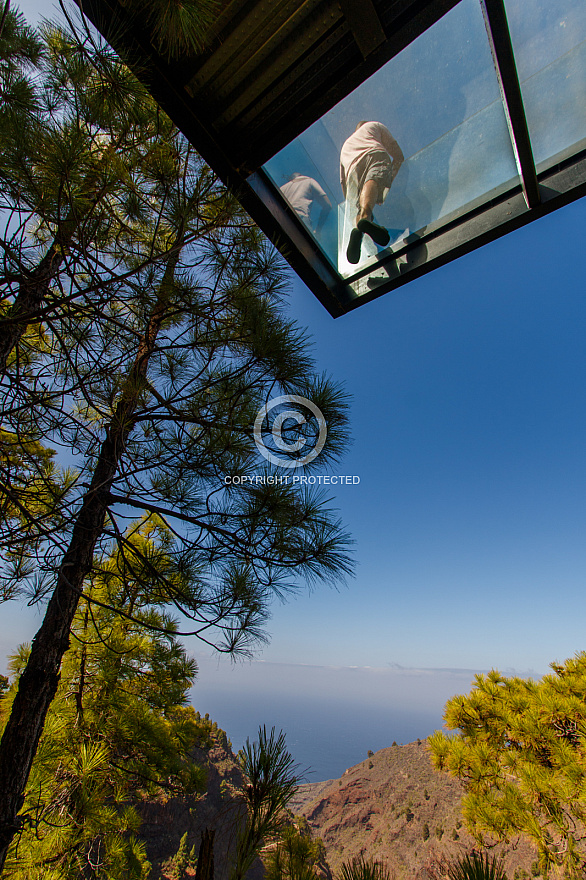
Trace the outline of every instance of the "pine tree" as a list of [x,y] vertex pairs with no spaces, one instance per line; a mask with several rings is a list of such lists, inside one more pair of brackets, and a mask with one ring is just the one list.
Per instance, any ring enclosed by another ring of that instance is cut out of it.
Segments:
[[243,826],[238,836],[235,864],[230,874],[230,880],[241,880],[245,877],[262,847],[281,839],[287,828],[289,818],[288,807],[299,786],[300,778],[297,773],[293,758],[286,748],[285,737],[282,731],[277,735],[273,727],[268,735],[263,725],[259,730],[258,741],[251,744],[248,739],[239,755],[241,765],[247,783],[242,795],[246,810]]
[[[30,111],[32,135],[12,144],[0,169],[8,208],[26,221],[5,229],[4,311],[0,329],[8,343],[0,413],[15,456],[35,444],[65,452],[73,468],[68,475],[49,473],[29,453],[28,470],[47,485],[41,514],[24,504],[20,512],[32,525],[27,532],[5,517],[0,542],[5,548],[5,593],[26,589],[32,601],[48,601],[45,617],[22,671],[0,745],[0,868],[12,837],[19,828],[26,784],[46,715],[58,688],[60,669],[80,601],[91,613],[104,605],[135,622],[134,607],[101,601],[91,587],[114,543],[133,571],[148,575],[157,602],[172,604],[188,623],[183,630],[224,652],[247,653],[263,639],[270,600],[309,581],[334,580],[348,571],[347,538],[321,496],[275,479],[260,459],[251,432],[258,412],[274,395],[293,393],[312,400],[323,413],[329,434],[317,464],[324,466],[342,451],[346,436],[346,400],[337,385],[314,374],[305,336],[282,312],[283,270],[278,258],[237,204],[115,57],[90,34],[82,38],[53,28],[44,30],[47,92],[55,100]],[[125,529],[131,510],[166,529],[164,556],[129,543]],[[228,483],[225,476],[260,472],[265,482]],[[142,626],[165,633],[168,623],[141,619]],[[310,436],[318,430],[317,420],[309,420],[300,431]],[[25,179],[26,163],[34,147],[38,153]]]
[[[152,141],[152,102],[109,49],[91,47],[71,38],[57,27],[45,26],[42,42],[17,14],[7,12],[6,36],[0,48],[5,59],[4,76],[12,93],[3,111],[0,166],[1,200],[4,222],[4,247],[3,308],[0,318],[0,372],[18,376],[22,354],[31,350],[23,338],[30,327],[46,321],[60,309],[64,294],[68,297],[70,321],[97,312],[110,299],[105,265],[94,284],[96,251],[110,237],[121,234],[127,224],[124,213],[133,197],[137,199],[136,162]],[[84,288],[72,286],[71,278],[86,275]],[[14,44],[32,48],[15,53]],[[88,296],[88,286],[93,291],[92,303]]]
[[[198,722],[195,711],[185,705],[197,668],[173,632],[174,622],[150,595],[154,585],[142,571],[138,580],[130,577],[129,560],[115,550],[102,562],[102,571],[94,577],[90,590],[104,605],[79,607],[72,626],[73,644],[64,661],[59,689],[50,709],[29,780],[23,814],[27,820],[7,862],[8,875],[16,880],[27,880],[34,876],[57,880],[90,876],[118,880],[146,879],[150,868],[143,844],[137,836],[141,821],[134,805],[143,797],[163,792],[184,795],[204,786],[206,773],[190,759],[190,750],[208,739],[208,725]],[[128,553],[135,545],[156,555],[166,553],[162,533],[148,524],[136,525],[127,530]],[[0,708],[0,722],[5,720],[31,648],[23,645],[11,660],[12,686]],[[165,625],[167,634],[145,628],[104,606],[115,603],[117,592],[118,608],[128,611],[132,605],[134,617]]]
[[458,735],[449,737],[437,731],[429,742],[435,767],[446,770],[463,781],[467,792],[463,800],[463,814],[467,827],[479,842],[503,841],[519,835],[526,835],[537,845],[542,873],[559,864],[567,878],[582,878],[586,863],[586,848],[584,844],[584,826],[586,822],[586,752],[583,739],[586,732],[586,653],[582,652],[562,664],[551,664],[553,672],[539,681],[503,676],[498,671],[476,676],[476,684],[470,695],[454,697],[446,704],[445,719],[449,728],[460,728]]
[[178,850],[172,860],[172,869],[173,880],[185,880],[186,876],[186,869],[196,867],[197,859],[195,852],[195,845],[189,850],[187,839],[187,832],[181,837]]
[[[73,39],[58,28],[46,26],[43,39],[5,5],[4,25],[0,42],[0,80],[4,102],[0,111],[0,213],[3,219],[2,268],[0,275],[0,393],[3,431],[0,437],[0,466],[4,527],[0,531],[0,547],[8,548],[14,565],[3,571],[2,591],[9,599],[39,551],[38,544],[63,528],[60,514],[71,484],[68,472],[61,473],[44,441],[65,418],[63,399],[80,396],[79,374],[55,386],[55,365],[75,352],[81,334],[98,323],[113,300],[113,285],[118,286],[117,264],[112,249],[100,253],[108,243],[126,233],[150,196],[137,166],[161,136],[153,103],[108,48]],[[43,494],[50,503],[40,505]],[[22,554],[13,552],[17,543]]]

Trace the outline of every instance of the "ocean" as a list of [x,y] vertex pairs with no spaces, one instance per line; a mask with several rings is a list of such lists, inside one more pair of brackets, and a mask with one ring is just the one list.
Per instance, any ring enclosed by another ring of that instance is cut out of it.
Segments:
[[316,782],[339,777],[350,767],[366,758],[367,752],[424,738],[441,727],[444,704],[451,695],[470,691],[474,672],[469,670],[410,670],[305,666],[256,662],[230,668],[220,667],[208,658],[199,658],[200,676],[192,692],[192,704],[203,714],[207,713],[227,734],[236,752],[247,739],[255,740],[260,725],[285,731],[287,745],[305,781]]

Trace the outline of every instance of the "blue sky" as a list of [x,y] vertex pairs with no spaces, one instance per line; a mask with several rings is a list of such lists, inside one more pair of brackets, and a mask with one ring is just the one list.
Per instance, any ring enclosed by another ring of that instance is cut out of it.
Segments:
[[356,540],[357,577],[338,592],[324,588],[274,608],[271,645],[261,654],[266,661],[334,665],[485,668],[492,666],[544,672],[550,660],[561,660],[586,646],[584,636],[586,549],[585,459],[586,417],[583,403],[586,386],[583,339],[586,322],[583,233],[586,205],[583,199],[334,322],[300,282],[293,283],[290,307],[293,315],[312,329],[317,364],[344,382],[353,396],[352,421],[353,442],[340,466],[343,473],[359,475],[361,484],[337,489],[333,501]]
[[[319,689],[318,678],[306,667],[374,667],[392,674],[405,669],[488,669],[544,673],[552,660],[562,660],[585,648],[586,496],[585,244],[586,200],[581,200],[335,321],[300,282],[293,279],[289,312],[313,333],[316,364],[343,382],[352,396],[352,441],[339,472],[360,477],[360,484],[341,487],[331,495],[356,542],[357,576],[339,591],[323,588],[274,607],[270,629],[272,640],[259,657],[265,681],[285,681],[284,670],[302,664],[300,687]],[[33,632],[39,618],[14,605],[1,608],[0,655]],[[243,690],[247,665],[232,673],[204,659],[202,668]],[[442,674],[439,696],[463,689],[462,678]],[[412,676],[404,674],[404,695],[413,690]]]
[[292,312],[313,329],[317,362],[343,381],[354,397],[352,420],[354,442],[344,461],[344,471],[360,475],[360,485],[340,488],[335,499],[357,542],[358,576],[348,589],[336,595],[325,591],[275,611],[272,644],[264,656],[277,659],[305,656],[308,662],[435,667],[509,667],[545,671],[550,660],[561,660],[586,646],[583,634],[586,512],[584,442],[586,438],[584,338],[585,323],[583,234],[586,206],[582,200],[333,322],[299,283],[294,286]]

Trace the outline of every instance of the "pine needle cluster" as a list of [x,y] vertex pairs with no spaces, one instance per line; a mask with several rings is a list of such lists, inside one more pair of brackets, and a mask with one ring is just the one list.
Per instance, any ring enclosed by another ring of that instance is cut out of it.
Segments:
[[586,652],[582,652],[562,664],[552,663],[553,672],[539,681],[505,676],[496,671],[476,676],[476,684],[470,695],[454,697],[447,703],[445,717],[448,727],[460,730],[454,737],[437,732],[429,739],[434,766],[449,772],[464,782],[466,793],[463,802],[463,814],[467,827],[479,841],[507,841],[519,835],[526,835],[537,845],[542,874],[558,867],[568,879],[582,877],[586,866]]
[[[78,609],[72,628],[72,645],[63,662],[59,688],[49,711],[28,784],[20,831],[5,865],[6,875],[17,880],[29,880],[34,877],[61,880],[90,876],[121,880],[144,880],[151,870],[144,844],[139,835],[141,821],[137,806],[145,797],[185,795],[204,789],[206,774],[190,757],[194,746],[210,745],[210,727],[186,703],[198,669],[176,637],[170,634],[175,623],[150,595],[148,578],[131,579],[126,562],[114,551],[89,588],[99,604]],[[11,686],[0,704],[0,729],[4,726],[30,653],[30,646],[24,644],[10,660]],[[164,552],[151,528],[136,526],[127,533],[128,545],[150,543],[152,552]],[[131,607],[135,618],[165,623],[167,634],[147,629],[106,607],[114,605],[127,612]]]

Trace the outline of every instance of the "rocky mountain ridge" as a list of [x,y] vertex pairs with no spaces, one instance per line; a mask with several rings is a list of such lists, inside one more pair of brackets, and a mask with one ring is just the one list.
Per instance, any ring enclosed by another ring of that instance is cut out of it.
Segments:
[[[473,849],[476,843],[463,826],[461,814],[462,788],[458,781],[432,768],[425,740],[405,745],[395,745],[372,754],[336,779],[301,785],[291,805],[292,814],[305,817],[313,836],[322,838],[328,863],[321,872],[324,877],[338,876],[342,864],[360,855],[385,861],[394,880],[431,880],[434,867],[442,858],[450,860]],[[172,862],[182,836],[187,833],[187,847],[198,850],[203,829],[210,828],[215,831],[215,880],[226,880],[242,808],[238,795],[243,785],[243,777],[237,760],[226,742],[215,741],[211,747],[199,749],[193,757],[207,768],[208,778],[205,794],[188,798],[163,797],[145,802],[141,807],[143,822],[141,831],[153,869],[150,880],[163,880],[174,877]],[[508,880],[526,880],[535,875],[536,851],[526,840],[516,840],[506,847],[495,847],[495,853],[503,853]],[[248,880],[261,880],[264,871],[258,860]],[[188,868],[187,877],[196,873]]]
[[[425,740],[404,745],[394,745],[370,755],[364,761],[346,770],[340,779],[302,785],[291,809],[306,818],[314,836],[320,837],[325,845],[327,860],[334,874],[338,874],[341,864],[359,855],[384,860],[396,880],[427,880],[431,875],[429,869],[443,857],[451,859],[472,849],[476,843],[463,826],[461,814],[462,787],[458,781],[432,768]],[[503,853],[508,880],[529,878],[537,857],[535,849],[526,840],[515,840],[507,847],[495,847],[495,852]]]

